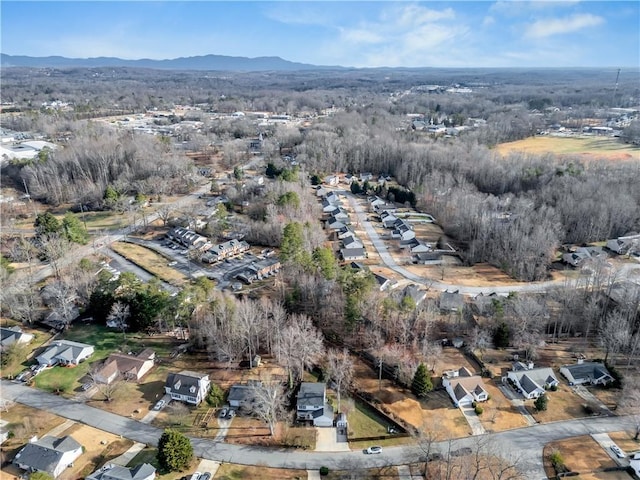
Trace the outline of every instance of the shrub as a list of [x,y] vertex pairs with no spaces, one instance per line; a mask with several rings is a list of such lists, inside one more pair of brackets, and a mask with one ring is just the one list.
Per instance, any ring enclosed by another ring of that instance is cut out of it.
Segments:
[[535,400],[534,405],[537,411],[546,411],[547,409],[548,400],[546,394],[543,394]]
[[209,406],[216,407],[222,405],[224,398],[224,392],[218,384],[212,383],[209,393],[207,394],[206,401]]
[[549,390],[554,391],[554,392],[558,390],[558,386],[556,385],[551,385],[549,389]]
[[328,475],[329,471],[329,468],[325,466],[321,466],[323,467],[320,467],[319,472],[321,476],[325,476]]
[[475,402],[474,400],[471,405],[473,408],[476,408],[477,404],[476,400]]
[[475,412],[477,415],[481,415],[483,413],[483,409],[480,405],[476,405],[474,408]]
[[565,471],[566,471],[566,467],[564,463],[564,460],[562,456],[558,450],[555,450],[551,453],[549,458],[553,466],[557,473],[561,473]]

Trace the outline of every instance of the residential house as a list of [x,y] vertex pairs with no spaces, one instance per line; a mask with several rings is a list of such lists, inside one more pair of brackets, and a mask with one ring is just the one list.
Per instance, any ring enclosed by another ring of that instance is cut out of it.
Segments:
[[481,376],[472,374],[467,368],[463,367],[458,370],[446,372],[442,378],[442,383],[453,402],[456,407],[471,406],[473,402],[482,402],[487,400],[489,395],[485,385]]
[[614,380],[610,373],[607,369],[604,364],[596,362],[585,362],[579,359],[577,364],[569,365],[565,365],[560,368],[560,373],[568,380],[570,385],[578,385],[587,383],[594,385],[606,385]]
[[575,249],[575,250],[562,255],[562,259],[564,262],[576,267],[580,265],[585,261],[592,258],[596,258],[600,257],[604,255],[602,248],[598,247],[579,247]]
[[411,254],[424,253],[432,251],[432,245],[421,241],[414,237],[408,240],[400,242],[402,248],[408,249]]
[[280,261],[276,258],[266,258],[251,263],[248,267],[239,272],[235,277],[246,284],[251,284],[256,280],[260,280],[278,272],[281,267]]
[[384,202],[386,203],[376,205],[373,207],[374,211],[380,215],[381,214],[385,212],[388,212],[393,213],[397,211],[397,208],[395,204],[391,203],[388,203]]
[[167,237],[172,240],[188,248],[200,249],[208,243],[208,239],[204,237],[189,229],[181,227],[175,227],[167,232]]
[[463,295],[459,294],[458,291],[452,292],[444,291],[440,296],[439,305],[440,311],[453,312],[461,312],[464,307],[464,299]]
[[34,337],[34,335],[23,332],[19,326],[14,326],[10,327],[0,327],[0,351],[9,346],[13,344],[29,343]]
[[370,172],[363,172],[365,173],[360,173],[359,178],[360,182],[362,183],[366,181],[370,181],[373,180],[373,174]]
[[67,436],[59,438],[51,436],[45,436],[40,439],[26,444],[15,456],[13,463],[20,468],[29,472],[33,472],[38,471],[46,473],[55,478],[57,477],[82,454],[83,447],[74,439],[70,436]]
[[330,203],[336,205],[340,205],[341,203],[340,199],[338,194],[333,191],[331,191],[326,194],[324,198],[325,199]]
[[235,384],[231,386],[227,398],[229,405],[233,408],[247,411],[251,411],[255,399],[254,390],[262,385],[261,381],[249,380],[247,384]]
[[420,252],[413,255],[413,262],[417,264],[426,265],[437,265],[443,263],[443,254],[440,252]]
[[341,205],[340,201],[335,202],[331,202],[325,198],[325,199],[322,200],[322,205],[323,213],[329,213],[331,212]]
[[617,239],[609,240],[607,241],[606,248],[610,250],[617,254],[624,254],[629,253],[630,250],[640,248],[640,235],[629,235],[631,236],[618,237]]
[[347,261],[360,260],[367,258],[366,252],[365,252],[364,248],[360,247],[361,248],[344,248],[340,250],[340,256],[343,261]]
[[391,284],[391,283],[390,279],[382,275],[375,273],[373,273],[373,275],[380,291],[383,291],[387,289]]
[[337,231],[337,238],[341,240],[349,236],[355,236],[355,233],[353,229],[349,226],[345,226],[345,227],[338,230]]
[[544,367],[534,368],[532,363],[525,364],[521,362],[515,362],[505,378],[511,381],[516,388],[520,391],[525,398],[529,399],[533,399],[537,398],[545,393],[547,389],[559,385],[559,382],[551,368]]
[[207,251],[201,258],[203,262],[212,264],[240,254],[250,250],[250,246],[246,241],[242,240],[233,239],[226,242],[212,246]]
[[410,225],[403,221],[402,223],[396,226],[393,230],[391,234],[392,238],[400,239],[402,241],[410,240],[415,238],[415,233]]
[[325,176],[324,183],[325,183],[331,186],[337,186],[339,182],[339,177],[336,175],[330,175],[326,177]]
[[403,297],[410,297],[414,302],[416,306],[420,304],[426,297],[426,293],[424,290],[420,290],[418,285],[414,284],[410,284],[404,288],[403,293]]
[[334,206],[334,208],[328,212],[329,216],[338,220],[347,223],[345,222],[349,220],[349,215],[347,211],[341,207],[339,206]]
[[363,248],[364,248],[364,244],[354,235],[350,235],[352,236],[345,236],[342,240],[343,247],[346,249]]
[[94,381],[101,383],[108,384],[114,381],[115,379],[120,378],[130,381],[138,382],[154,365],[155,353],[152,349],[145,349],[136,356],[116,353],[111,354],[105,361],[97,372],[93,376]]
[[325,225],[327,229],[338,231],[336,230],[341,230],[348,225],[348,221],[344,222],[335,218],[336,217],[329,217],[326,222]]
[[372,196],[368,198],[368,199],[370,206],[371,209],[375,209],[376,206],[381,205],[383,205],[387,202],[381,198],[377,196]]
[[170,373],[167,377],[165,388],[165,392],[171,395],[171,399],[182,401],[194,405],[199,405],[204,399],[209,391],[211,383],[208,375],[185,370],[178,373]]
[[150,464],[144,463],[132,468],[129,468],[113,464],[107,464],[95,472],[85,478],[85,480],[154,480],[156,476],[156,469]]
[[326,383],[321,383],[302,382],[297,396],[296,411],[296,419],[304,421],[311,421],[314,426],[323,427],[329,427],[333,426],[334,416],[333,410],[326,400]]
[[351,174],[345,174],[343,178],[343,182],[348,185],[351,185],[356,178]]
[[48,346],[45,351],[36,357],[36,361],[41,365],[49,365],[47,366],[60,365],[66,366],[73,365],[77,365],[94,353],[94,347],[91,345],[65,340],[57,340]]
[[380,214],[381,221],[383,225],[383,227],[389,229],[394,227],[399,219],[391,212],[389,211],[385,211]]

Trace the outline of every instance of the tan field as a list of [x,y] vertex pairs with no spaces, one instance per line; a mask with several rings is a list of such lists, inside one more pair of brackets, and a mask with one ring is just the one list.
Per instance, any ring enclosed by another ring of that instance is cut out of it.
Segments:
[[593,160],[602,159],[614,161],[640,161],[640,148],[624,144],[616,139],[604,137],[592,137],[580,136],[572,137],[538,136],[514,142],[505,143],[497,146],[495,150],[501,154],[506,155],[512,152],[521,152],[537,154],[553,153],[559,155],[579,155],[585,160]]

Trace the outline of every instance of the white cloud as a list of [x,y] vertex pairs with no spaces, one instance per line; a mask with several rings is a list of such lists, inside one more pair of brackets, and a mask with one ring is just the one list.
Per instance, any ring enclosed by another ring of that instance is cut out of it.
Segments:
[[525,32],[525,36],[532,38],[542,38],[555,35],[571,33],[590,27],[598,26],[604,22],[604,18],[590,14],[576,14],[565,18],[547,19],[539,20],[528,26]]
[[491,16],[485,16],[483,19],[482,25],[483,27],[487,27],[493,25],[495,22],[495,18]]

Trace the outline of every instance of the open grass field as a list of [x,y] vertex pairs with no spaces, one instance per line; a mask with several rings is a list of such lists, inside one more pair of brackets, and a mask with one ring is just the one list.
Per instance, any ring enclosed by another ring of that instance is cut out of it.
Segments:
[[603,159],[615,161],[640,161],[640,148],[625,144],[616,139],[604,137],[584,136],[561,137],[557,136],[537,136],[514,142],[504,143],[494,149],[504,156],[511,152],[522,152],[536,154],[554,153],[560,155],[582,155],[585,160],[594,159]]
[[547,394],[548,406],[546,411],[537,412],[534,407],[534,400],[525,400],[525,407],[539,423],[545,423],[579,418],[587,416],[582,405],[587,402],[579,396],[566,384],[561,382],[556,392],[552,391]]
[[113,250],[135,264],[154,275],[160,279],[174,285],[183,285],[187,280],[186,276],[175,269],[168,266],[169,260],[161,255],[145,247],[134,244],[122,242],[113,242],[110,246]]
[[524,416],[513,407],[511,403],[493,383],[491,380],[486,379],[484,383],[486,389],[490,395],[490,399],[482,404],[484,411],[479,417],[481,423],[487,432],[495,432],[528,426]]

